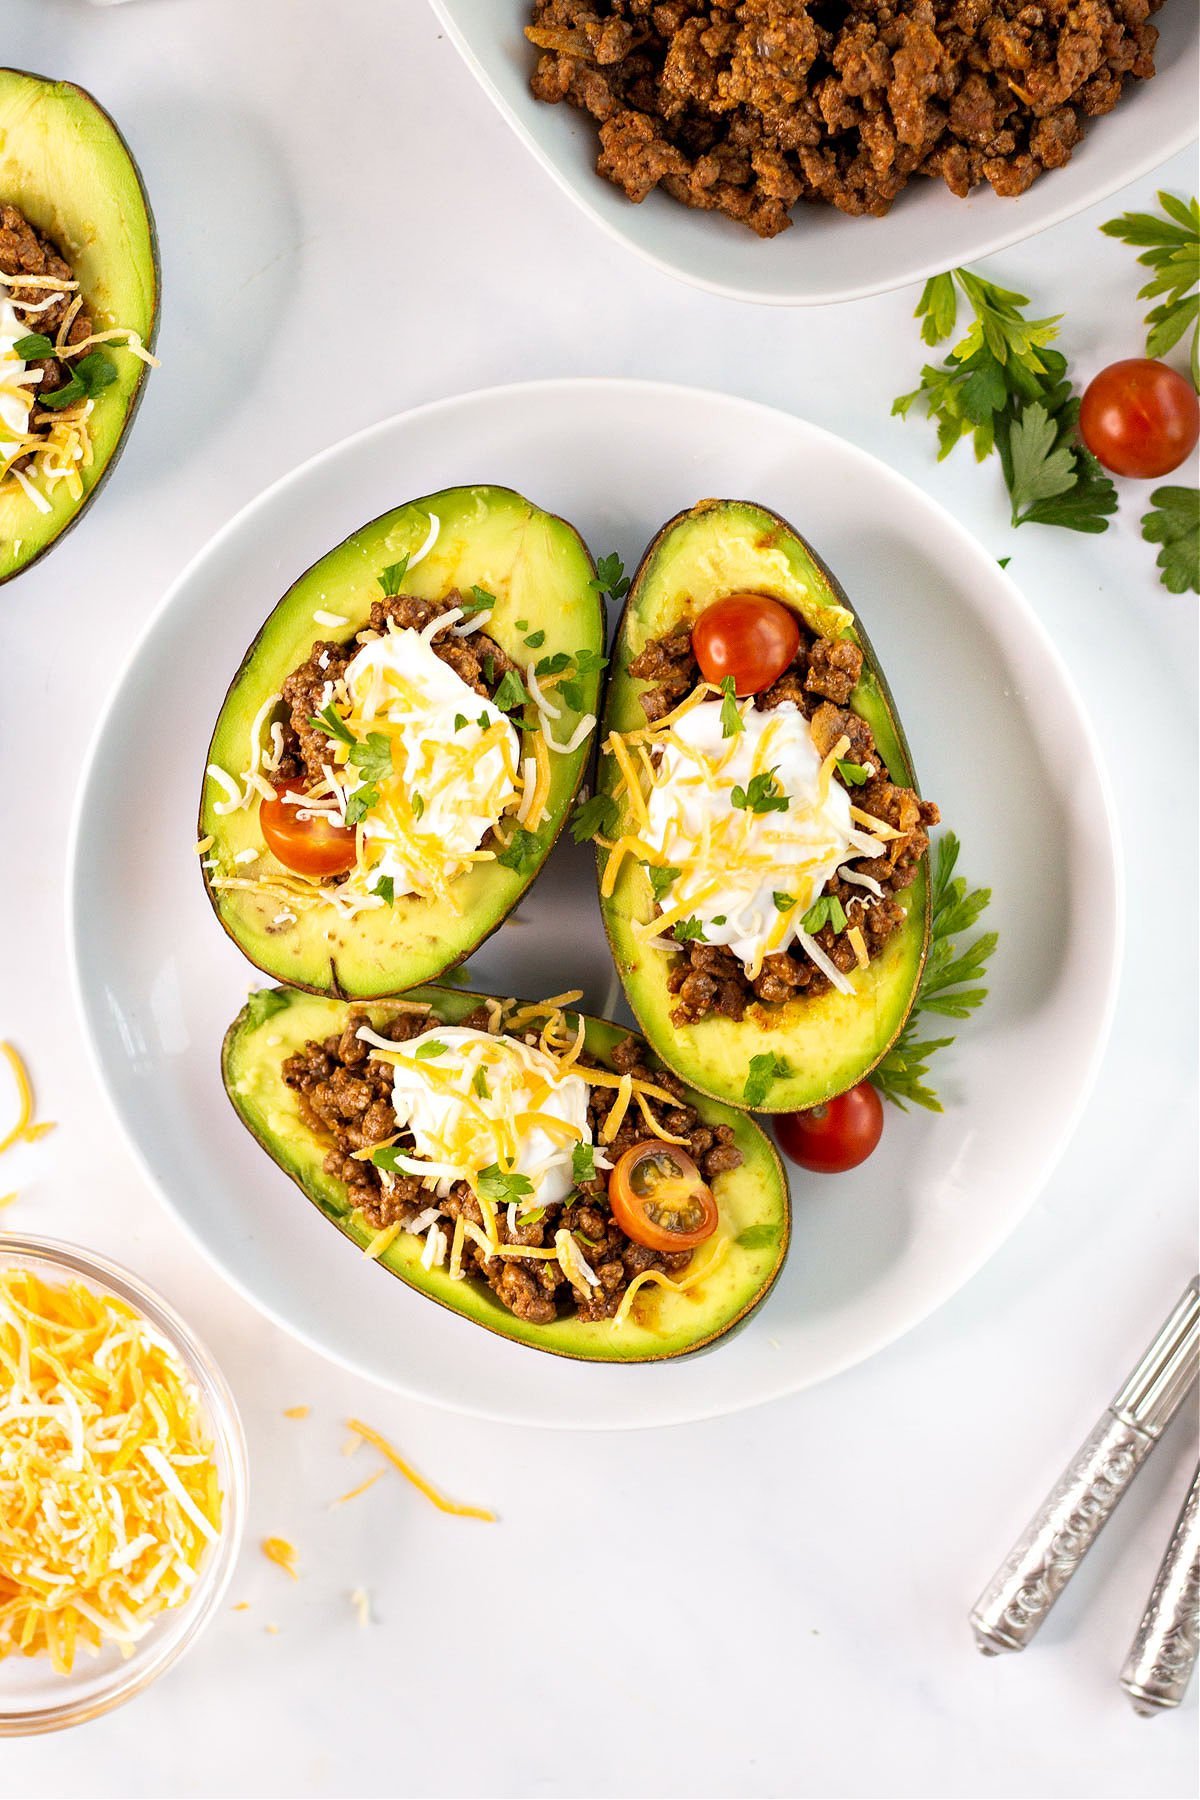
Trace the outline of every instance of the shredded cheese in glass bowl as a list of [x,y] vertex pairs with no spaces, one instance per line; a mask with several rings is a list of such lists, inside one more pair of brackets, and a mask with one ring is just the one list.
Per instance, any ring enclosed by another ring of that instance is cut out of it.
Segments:
[[191,1644],[222,1599],[234,1564],[243,1524],[246,1481],[245,1445],[233,1398],[208,1353],[171,1309],[130,1273],[92,1254],[47,1240],[2,1236],[0,1240],[0,1737],[48,1731],[96,1717],[141,1691]]

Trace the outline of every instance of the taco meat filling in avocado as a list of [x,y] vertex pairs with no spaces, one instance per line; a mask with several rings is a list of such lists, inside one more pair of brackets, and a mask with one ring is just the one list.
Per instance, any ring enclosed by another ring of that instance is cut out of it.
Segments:
[[[494,1004],[477,1008],[456,1027],[441,1026],[418,1006],[372,1032],[366,1013],[352,1012],[340,1035],[312,1042],[282,1063],[284,1081],[296,1094],[302,1122],[330,1146],[323,1169],[345,1184],[355,1207],[377,1232],[397,1228],[424,1236],[426,1266],[448,1265],[452,1275],[482,1278],[502,1304],[521,1320],[543,1325],[566,1315],[588,1321],[615,1319],[640,1275],[680,1278],[696,1250],[662,1251],[630,1237],[615,1220],[609,1193],[617,1164],[638,1146],[669,1160],[677,1138],[706,1185],[744,1161],[729,1125],[708,1126],[684,1099],[684,1083],[646,1065],[643,1046],[632,1036],[615,1045],[606,1085],[588,1077],[604,1073],[569,1059],[579,1048],[561,1013],[552,1012],[543,1030],[517,1033],[521,1013],[506,1027]],[[524,1131],[508,1143],[506,1172],[496,1163],[455,1174],[490,1152],[526,1104]],[[422,1178],[412,1167],[430,1159],[431,1148],[441,1154],[440,1178]],[[603,1133],[615,1110],[620,1123],[607,1141]],[[556,1070],[555,1056],[565,1048],[568,1060]],[[392,1044],[400,1061],[387,1060]]]
[[[780,1005],[798,996],[813,997],[827,991],[875,956],[906,916],[895,895],[912,883],[928,843],[927,828],[939,821],[938,807],[892,781],[868,723],[849,704],[863,666],[863,653],[854,643],[818,637],[800,625],[800,644],[790,664],[769,688],[738,704],[740,720],[734,742],[748,741],[760,721],[747,718],[781,709],[803,715],[817,757],[831,763],[826,782],[843,790],[854,812],[844,807],[850,841],[844,858],[821,886],[805,893],[802,878],[772,895],[769,923],[783,929],[771,909],[786,917],[793,948],[745,957],[726,943],[707,941],[703,920],[694,916],[671,923],[668,934],[681,947],[668,972],[668,988],[679,999],[671,1020],[681,1026],[715,1014],[740,1021],[751,1004]],[[693,649],[691,622],[684,620],[663,637],[649,640],[628,666],[632,675],[651,684],[639,697],[651,729],[705,687]],[[787,813],[786,778],[771,770],[749,780],[750,811]],[[650,763],[659,771],[665,751],[651,738]],[[733,787],[733,806],[745,806],[746,789]],[[659,895],[661,909],[672,897],[669,884]],[[779,866],[775,873],[781,881],[792,872]],[[762,835],[770,836],[771,817],[766,817]]]

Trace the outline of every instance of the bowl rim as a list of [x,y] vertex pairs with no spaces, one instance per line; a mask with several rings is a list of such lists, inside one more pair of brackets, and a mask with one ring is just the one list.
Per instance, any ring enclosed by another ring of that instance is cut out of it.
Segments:
[[144,1691],[192,1645],[213,1616],[230,1584],[245,1525],[248,1483],[248,1460],[245,1433],[234,1394],[211,1352],[172,1305],[140,1277],[121,1264],[87,1248],[54,1238],[0,1231],[0,1266],[22,1259],[59,1274],[100,1285],[131,1306],[168,1341],[198,1389],[218,1456],[228,1465],[220,1536],[191,1593],[181,1607],[160,1616],[172,1622],[175,1628],[149,1634],[145,1656],[137,1649],[100,1689],[29,1707],[8,1705],[0,1691],[0,1739],[48,1733],[98,1718]]

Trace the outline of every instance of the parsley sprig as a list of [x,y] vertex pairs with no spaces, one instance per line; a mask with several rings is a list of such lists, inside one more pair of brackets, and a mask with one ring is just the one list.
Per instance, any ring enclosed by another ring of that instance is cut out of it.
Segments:
[[1174,486],[1162,486],[1151,493],[1152,510],[1141,518],[1142,539],[1161,546],[1156,560],[1163,584],[1171,593],[1200,592],[1200,490]]
[[921,1038],[919,1022],[921,1014],[933,1014],[965,1020],[983,1003],[988,991],[980,982],[999,939],[995,930],[980,934],[960,953],[957,941],[976,924],[991,899],[991,889],[968,890],[964,878],[954,873],[960,851],[959,839],[949,831],[939,839],[933,873],[933,904],[930,946],[914,1006],[899,1038],[869,1078],[883,1096],[905,1110],[910,1102],[936,1112],[943,1110],[939,1096],[925,1080],[932,1055],[954,1042],[953,1037]]
[[588,585],[602,596],[608,595],[615,600],[621,600],[628,591],[630,584],[629,578],[625,576],[623,560],[615,552],[599,557],[596,565],[597,573]]
[[776,768],[752,776],[746,786],[736,785],[732,788],[730,797],[732,806],[736,809],[749,811],[758,814],[788,810],[789,802],[787,794],[783,791],[776,777]]
[[1150,280],[1139,291],[1138,298],[1159,301],[1146,315],[1146,355],[1162,358],[1191,328],[1190,366],[1193,383],[1200,390],[1200,212],[1196,197],[1187,202],[1161,189],[1156,196],[1163,215],[1127,212],[1099,227],[1105,235],[1143,249],[1136,261],[1153,272]]
[[1117,505],[1116,488],[1077,438],[1078,401],[1067,373],[1067,358],[1051,347],[1062,315],[1027,320],[1022,311],[1029,299],[960,268],[930,278],[915,309],[926,344],[939,345],[956,330],[959,289],[972,308],[973,323],[940,363],[923,366],[919,388],[896,399],[891,412],[904,418],[917,403],[937,424],[940,461],[965,437],[971,437],[977,461],[997,451],[1010,497],[1012,525],[1036,522],[1088,533],[1104,532]]
[[616,800],[608,793],[598,792],[577,802],[570,820],[570,830],[574,843],[581,844],[600,836],[610,840],[615,837],[619,825],[620,813]]

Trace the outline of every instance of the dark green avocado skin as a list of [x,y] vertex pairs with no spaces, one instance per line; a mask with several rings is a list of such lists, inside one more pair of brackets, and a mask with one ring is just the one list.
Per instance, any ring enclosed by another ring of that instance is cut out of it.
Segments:
[[[623,1327],[566,1317],[545,1326],[520,1320],[500,1304],[481,1280],[450,1280],[445,1270],[420,1267],[421,1240],[402,1233],[374,1259],[410,1289],[498,1335],[524,1346],[579,1361],[627,1364],[668,1360],[716,1345],[737,1329],[764,1300],[782,1268],[790,1237],[790,1205],[786,1178],[773,1144],[751,1119],[701,1095],[685,1096],[709,1123],[730,1123],[745,1160],[740,1168],[716,1177],[714,1188],[728,1245],[711,1278],[682,1296],[649,1286]],[[255,992],[225,1034],[221,1077],[236,1112],[269,1156],[330,1222],[362,1252],[376,1233],[353,1208],[345,1185],[322,1168],[327,1149],[300,1118],[293,1093],[282,1080],[282,1061],[309,1042],[342,1032],[350,1010],[344,1003],[276,987]],[[489,996],[430,985],[412,991],[404,1000],[429,1004],[431,1021],[457,1024]],[[611,1047],[629,1034],[624,1028],[585,1015],[585,1056],[595,1065],[611,1066]],[[363,1263],[363,1306],[407,1304],[408,1296],[380,1283],[368,1261]],[[393,1016],[398,1002],[380,1001],[362,1009],[377,1027]]]
[[[752,1057],[772,1054],[785,1065],[755,1109],[768,1112],[802,1111],[824,1103],[863,1080],[894,1044],[914,1003],[926,954],[930,915],[928,871],[924,861],[913,885],[899,898],[907,917],[866,970],[854,979],[854,996],[832,993],[771,1008],[752,1005],[741,1022],[717,1016],[679,1027],[669,1016],[676,1003],[667,986],[671,955],[646,945],[632,927],[653,917],[654,901],[644,867],[626,856],[610,896],[602,892],[609,852],[597,846],[602,915],[624,992],[653,1049],[665,1064],[693,1087],[735,1106],[746,1106],[744,1088]],[[840,584],[813,547],[778,514],[751,502],[707,499],[667,523],[649,545],[630,588],[614,645],[600,741],[645,724],[638,697],[645,685],[630,675],[628,666],[645,644],[730,592],[753,592],[773,596],[799,613],[811,632],[852,641],[863,651],[863,670],[849,704],[871,724],[877,744],[896,782],[916,787],[911,754],[878,659]],[[615,796],[621,819],[618,836],[632,827],[625,802],[615,795],[621,776],[614,757],[601,752],[598,788]]]
[[[119,325],[137,330],[146,348],[153,353],[159,332],[161,272],[156,224],[140,170],[116,123],[95,98],[76,84],[9,68],[0,68],[0,201],[16,205],[72,264],[98,329]],[[148,366],[120,347],[104,349],[117,366],[118,379],[98,397],[92,423],[94,465],[83,473],[84,493],[73,503],[61,488],[50,516],[41,515],[11,482],[0,500],[0,586],[35,565],[80,521],[117,464],[145,390]]]

